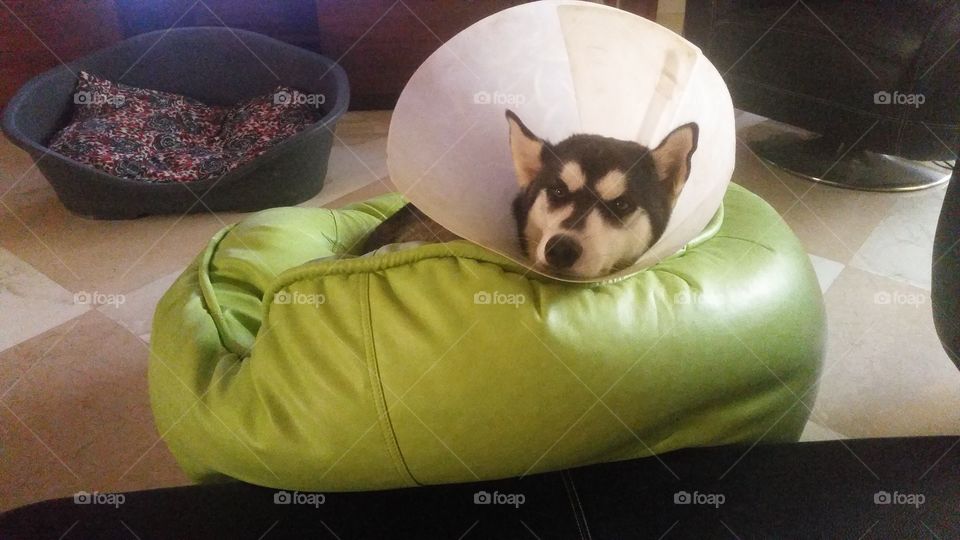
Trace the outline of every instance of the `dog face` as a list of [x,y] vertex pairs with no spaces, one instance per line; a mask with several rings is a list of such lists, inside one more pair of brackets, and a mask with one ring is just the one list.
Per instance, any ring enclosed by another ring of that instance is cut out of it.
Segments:
[[661,237],[678,197],[689,175],[691,158],[698,144],[698,125],[690,122],[675,129],[653,150],[636,143],[594,135],[576,134],[554,145],[534,135],[512,111],[507,111],[511,152],[521,192],[514,201],[513,212],[517,222],[522,250],[536,268],[548,273],[581,278],[598,277],[631,265]]

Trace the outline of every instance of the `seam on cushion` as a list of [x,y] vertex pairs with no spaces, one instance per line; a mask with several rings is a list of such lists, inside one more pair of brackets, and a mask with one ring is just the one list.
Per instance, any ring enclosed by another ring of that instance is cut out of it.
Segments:
[[689,281],[687,277],[677,272],[670,269],[661,268],[656,270],[657,273],[668,275],[673,277],[679,280],[689,287],[693,288],[694,284]]
[[740,236],[724,235],[718,235],[718,238],[722,238],[730,240],[734,240],[743,242],[751,244],[755,246],[760,247],[767,251],[772,253],[776,253],[780,251],[771,246],[754,239],[739,237]]
[[372,327],[372,315],[369,291],[369,274],[365,274],[362,278],[361,287],[361,323],[365,348],[367,366],[374,400],[378,414],[377,420],[380,425],[385,444],[399,475],[411,485],[417,486],[421,485],[411,473],[403,457],[387,407],[378,365]]
[[340,226],[338,217],[339,213],[331,210],[328,210],[332,220],[334,229],[334,233],[332,238],[336,251],[338,255],[342,254],[343,250],[343,244],[340,239]]
[[235,228],[236,224],[222,228],[217,234],[212,237],[202,255],[197,271],[199,288],[205,309],[212,320],[217,330],[218,337],[222,346],[239,357],[244,359],[250,352],[236,340],[230,332],[210,277],[211,267],[219,245],[229,232]]

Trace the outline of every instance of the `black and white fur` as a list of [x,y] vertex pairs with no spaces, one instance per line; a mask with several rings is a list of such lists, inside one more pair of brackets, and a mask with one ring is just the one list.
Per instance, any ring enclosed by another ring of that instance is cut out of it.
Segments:
[[697,147],[698,125],[690,122],[675,129],[652,151],[638,143],[594,135],[576,134],[554,145],[534,135],[513,112],[507,111],[512,157],[521,192],[514,201],[513,212],[517,221],[521,247],[528,258],[537,268],[547,273],[583,278],[601,276],[631,265],[660,238],[664,231],[678,197],[689,175],[691,158]]
[[[533,266],[546,273],[577,278],[595,278],[629,266],[656,242],[664,232],[677,198],[689,175],[691,158],[697,147],[698,125],[691,122],[675,129],[653,150],[636,143],[595,135],[577,134],[553,145],[531,132],[512,111],[507,111],[510,147],[520,191],[513,204],[520,247]],[[377,227],[364,243],[363,251],[368,252],[390,243],[410,241],[449,241],[459,238],[431,220],[411,203]]]

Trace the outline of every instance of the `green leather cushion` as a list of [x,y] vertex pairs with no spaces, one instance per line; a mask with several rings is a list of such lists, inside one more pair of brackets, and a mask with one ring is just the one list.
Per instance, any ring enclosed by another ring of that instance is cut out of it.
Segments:
[[160,301],[154,321],[149,372],[151,398],[157,426],[182,468],[197,481],[233,478],[277,488],[304,490],[357,490],[488,479],[649,455],[691,446],[797,440],[810,412],[823,356],[825,325],[820,289],[805,251],[775,211],[750,192],[732,185],[724,200],[724,207],[704,233],[681,253],[628,278],[592,284],[565,284],[534,275],[512,262],[464,240],[362,257],[345,257],[369,230],[404,203],[394,194],[341,209],[278,208],[257,213],[218,233]]

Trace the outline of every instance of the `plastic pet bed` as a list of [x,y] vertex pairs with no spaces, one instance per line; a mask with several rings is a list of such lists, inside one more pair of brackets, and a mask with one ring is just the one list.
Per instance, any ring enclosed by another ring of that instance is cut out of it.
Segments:
[[[349,87],[344,70],[325,57],[255,33],[220,27],[200,27],[148,33],[136,36],[84,58],[46,72],[28,82],[8,103],[1,123],[8,137],[31,155],[66,207],[77,214],[102,219],[126,219],[152,214],[197,212],[205,209],[247,211],[299,203],[318,193],[323,185],[336,122],[348,107]],[[123,84],[184,95],[210,105],[230,106],[270,92],[280,86],[292,88],[311,96],[322,96],[322,118],[297,134],[282,141],[254,159],[219,177],[184,183],[153,183],[116,177],[48,150],[47,143],[70,120],[75,102],[77,75],[84,70]]]

